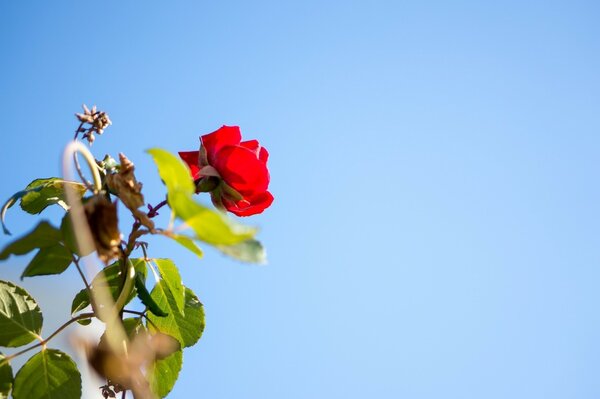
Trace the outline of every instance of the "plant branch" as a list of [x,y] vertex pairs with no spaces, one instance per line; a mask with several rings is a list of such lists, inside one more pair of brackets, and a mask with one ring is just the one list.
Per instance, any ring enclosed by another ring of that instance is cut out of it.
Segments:
[[73,257],[73,262],[75,265],[83,281],[88,292],[89,293],[90,293],[90,299],[91,297],[91,292],[90,292],[91,288],[90,285],[84,275],[79,264],[79,258],[76,258],[74,255]]
[[4,364],[12,359],[25,353],[38,347],[46,345],[47,343],[67,327],[78,320],[87,319],[92,317],[96,317],[94,313],[83,313],[73,318],[66,322],[62,325],[54,332],[47,338],[31,346],[11,355],[6,356],[0,364]]
[[123,309],[123,313],[133,314],[138,315],[145,318],[156,330],[160,332],[160,330],[156,325],[156,324],[152,322],[153,321],[149,319],[146,313],[147,312],[142,312],[130,310]]

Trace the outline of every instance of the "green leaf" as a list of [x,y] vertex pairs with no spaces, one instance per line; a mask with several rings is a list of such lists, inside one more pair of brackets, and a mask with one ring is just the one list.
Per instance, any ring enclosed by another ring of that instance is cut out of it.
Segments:
[[13,374],[12,369],[9,362],[4,360],[5,356],[0,352],[0,399],[7,399],[10,392],[12,388],[14,377],[13,379]]
[[168,194],[169,203],[176,215],[184,221],[186,225],[193,229],[198,239],[213,245],[233,245],[254,237],[258,229],[237,223],[219,212],[210,209],[196,202],[191,195],[180,191],[175,191]]
[[75,182],[68,182],[59,178],[53,178],[49,178],[37,179],[31,182],[26,188],[27,193],[22,197],[20,205],[23,210],[31,214],[37,214],[41,212],[50,205],[54,204],[58,204],[66,209],[65,183],[71,186],[81,198],[87,190],[83,184]]
[[11,235],[5,224],[5,216],[8,209],[13,206],[18,199],[21,199],[21,208],[28,212],[35,214],[39,213],[49,205],[56,203],[66,208],[64,201],[64,190],[62,183],[68,183],[78,192],[83,195],[85,191],[85,187],[79,183],[73,182],[68,182],[55,178],[38,179],[29,184],[26,189],[18,192],[8,199],[2,207],[0,213],[0,220],[5,234]]
[[41,221],[32,231],[7,245],[0,253],[0,260],[6,259],[11,255],[23,255],[37,248],[44,248],[54,246],[59,243],[61,239],[61,235],[59,230],[51,225],[46,221]]
[[142,279],[139,274],[136,274],[135,281],[135,285],[137,292],[138,297],[143,304],[147,307],[150,312],[159,317],[164,317],[168,316],[168,314],[163,307],[156,303],[154,299],[148,291],[143,280]]
[[66,270],[73,260],[71,252],[66,248],[58,243],[57,245],[50,247],[42,248],[30,262],[22,274],[20,278],[42,275],[46,275],[59,274]]
[[184,294],[184,288],[180,274],[174,263],[169,259],[153,259],[158,269],[162,278],[165,282],[166,286],[170,291],[177,307],[180,312],[183,312],[185,295]]
[[46,349],[32,356],[24,365],[15,376],[13,394],[13,399],[80,399],[82,392],[81,376],[74,361],[66,354],[58,350],[52,349]]
[[225,254],[231,257],[244,262],[259,264],[267,264],[266,250],[260,242],[254,239],[251,239],[235,245],[229,246],[217,246],[218,249]]
[[[171,292],[168,288],[165,281],[162,280],[157,283],[152,291],[151,296],[163,309],[167,309],[170,314],[166,317],[157,317],[151,314],[147,315],[160,332],[170,335],[175,338],[181,343],[182,347],[188,347],[194,345],[200,338],[203,332],[205,323],[203,306],[191,289],[185,287],[185,295],[184,310],[183,314],[178,311],[177,306]],[[152,332],[154,327],[150,322],[149,327]]]
[[70,215],[70,212],[67,212],[62,219],[60,227],[61,237],[62,235],[62,241],[67,248],[74,254],[76,254],[81,257],[82,256],[86,256],[90,254],[94,251],[94,246],[90,247],[90,250],[86,253],[81,252],[77,243],[77,242]]
[[[100,286],[108,288],[112,295],[114,302],[118,298],[123,280],[120,263],[117,261],[104,269],[94,277],[90,285],[92,290]],[[72,306],[71,311],[73,315],[78,312],[84,309],[91,304],[89,294],[85,288],[77,293],[72,302]],[[141,275],[145,281],[146,275],[146,264],[144,260],[135,258],[129,260],[132,262],[137,273],[141,274]],[[129,303],[136,295],[135,288],[129,295],[125,304]],[[100,306],[104,306],[104,304],[99,304]]]
[[183,354],[181,350],[178,350],[167,357],[163,359],[155,361],[148,369],[147,374],[147,378],[151,388],[152,392],[160,398],[164,398],[170,393],[176,382],[183,364]]
[[195,188],[191,173],[187,165],[177,156],[165,150],[156,148],[147,151],[152,157],[157,166],[159,174],[166,186],[169,194],[175,191],[181,191],[191,195],[195,192]]
[[42,327],[43,319],[41,311],[35,300],[22,288],[10,282],[0,280],[0,346],[9,347],[18,347],[29,343],[39,337]]
[[193,239],[187,236],[178,234],[174,234],[166,232],[163,232],[163,235],[172,239],[201,258],[203,257],[203,253],[201,249],[197,245]]

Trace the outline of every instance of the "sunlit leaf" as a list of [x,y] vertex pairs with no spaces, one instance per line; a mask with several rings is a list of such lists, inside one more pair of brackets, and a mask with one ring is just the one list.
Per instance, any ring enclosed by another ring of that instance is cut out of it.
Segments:
[[9,347],[16,347],[27,344],[39,337],[42,327],[43,319],[41,311],[36,301],[22,288],[10,282],[0,280],[0,346]]
[[13,399],[80,399],[82,389],[81,376],[74,361],[66,354],[58,350],[52,349],[45,349],[31,357],[16,374],[14,382],[13,395]]
[[193,239],[187,236],[179,234],[175,234],[164,232],[163,231],[163,235],[172,239],[190,251],[195,254],[200,258],[203,258],[203,253],[196,243]]
[[196,202],[190,195],[180,191],[169,192],[169,203],[177,216],[184,221],[186,225],[193,229],[198,239],[213,245],[233,245],[254,237],[258,229],[252,227],[246,226],[226,217],[225,215],[219,212],[208,208]]
[[154,259],[154,262],[158,268],[161,277],[165,282],[167,287],[170,291],[177,307],[181,313],[183,312],[185,295],[184,294],[184,288],[180,274],[175,264],[169,259]]
[[241,242],[241,243],[229,246],[217,246],[218,249],[225,254],[233,258],[243,262],[259,264],[266,264],[267,262],[266,250],[260,242],[254,239]]
[[9,235],[11,234],[5,224],[5,218],[7,210],[14,205],[17,200],[21,199],[21,207],[26,211],[33,214],[39,213],[48,206],[52,204],[59,204],[66,209],[63,183],[69,184],[82,196],[85,191],[85,187],[79,183],[75,182],[69,182],[56,178],[49,178],[47,179],[37,179],[30,183],[25,190],[19,191],[12,196],[5,202],[0,211],[0,219],[4,233]]
[[37,179],[30,183],[26,188],[27,193],[22,197],[20,205],[22,209],[31,214],[37,214],[41,212],[50,205],[54,204],[58,204],[66,208],[66,204],[65,185],[69,185],[81,198],[87,190],[83,184],[75,182],[68,182],[59,178],[45,178],[43,179]]
[[0,253],[0,260],[6,259],[11,255],[23,255],[37,248],[44,248],[57,245],[61,239],[61,234],[59,230],[51,225],[46,221],[41,221],[32,231],[7,245]]
[[188,166],[177,156],[163,149],[154,148],[147,151],[152,157],[158,168],[159,174],[166,186],[169,193],[176,191],[181,191],[192,195],[195,191],[195,187]]
[[[184,313],[180,313],[171,292],[163,279],[157,283],[152,291],[151,295],[158,304],[169,312],[168,317],[160,317],[150,314],[148,316],[160,332],[167,334],[175,338],[181,343],[182,347],[188,347],[194,345],[200,338],[204,329],[204,313],[203,306],[194,293],[189,288],[185,288],[185,292]],[[151,331],[154,331],[154,327],[151,322],[148,326]]]
[[147,375],[147,379],[150,384],[152,392],[159,397],[163,398],[167,396],[174,386],[176,382],[183,364],[183,354],[181,350],[179,350],[163,359],[157,360],[148,368]]
[[20,278],[42,275],[46,275],[59,274],[66,270],[73,260],[72,254],[68,249],[58,243],[57,245],[40,249],[33,259],[30,262],[22,274]]

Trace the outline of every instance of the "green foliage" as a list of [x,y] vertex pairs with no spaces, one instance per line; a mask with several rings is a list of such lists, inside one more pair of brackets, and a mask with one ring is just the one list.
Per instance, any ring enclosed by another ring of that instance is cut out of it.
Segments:
[[221,245],[217,247],[220,251],[229,256],[243,262],[259,264],[266,264],[267,260],[266,251],[260,241],[254,239],[250,239],[237,244],[229,246]]
[[22,209],[31,214],[37,214],[41,212],[50,205],[54,204],[58,204],[66,209],[67,207],[65,200],[65,185],[69,185],[77,193],[81,196],[85,193],[87,189],[83,184],[74,182],[67,182],[59,178],[51,178],[37,179],[31,182],[25,189],[26,193],[21,199],[20,205]]
[[18,372],[14,380],[13,399],[79,399],[81,396],[81,376],[74,361],[66,354],[58,350],[52,349],[45,349],[31,357]]
[[0,346],[9,347],[18,347],[29,343],[39,337],[42,327],[43,319],[41,311],[36,301],[22,288],[10,282],[0,280]]
[[190,171],[186,164],[178,157],[165,150],[155,148],[147,151],[152,157],[158,168],[159,174],[167,188],[168,195],[176,191],[180,191],[187,194],[193,194],[195,190],[194,184],[190,174]]
[[168,316],[168,312],[164,310],[162,306],[157,303],[148,291],[146,287],[144,282],[139,274],[136,274],[135,283],[135,289],[136,287],[138,297],[143,304],[147,307],[150,312],[159,317],[164,317]]
[[147,376],[152,392],[161,398],[166,397],[170,392],[174,386],[178,377],[183,364],[183,354],[182,350],[178,350],[167,357],[163,359],[157,360],[148,368]]
[[[104,287],[108,289],[112,296],[114,302],[119,296],[123,281],[123,271],[119,262],[117,261],[106,268],[95,276],[90,285],[92,290]],[[74,314],[84,309],[91,304],[90,296],[86,288],[77,293],[72,302],[71,313]],[[133,264],[137,274],[138,272],[145,281],[146,276],[146,265],[144,259],[129,259]],[[135,289],[129,293],[125,304],[129,303],[136,295]],[[102,303],[97,306],[107,306]]]
[[166,286],[169,290],[180,313],[183,313],[185,296],[184,293],[184,288],[180,274],[174,263],[169,259],[155,259],[154,262],[158,269],[161,277],[165,283]]
[[69,266],[73,259],[71,252],[66,248],[60,244],[58,244],[53,246],[40,249],[34,258],[30,262],[22,274],[21,279],[25,277],[31,277],[41,275],[61,274]]
[[46,221],[41,221],[32,231],[7,245],[0,253],[0,260],[6,259],[11,255],[23,255],[35,249],[54,246],[60,243],[61,239],[61,234],[59,230]]
[[179,234],[175,234],[169,233],[169,235],[165,232],[162,234],[172,239],[190,251],[195,254],[200,258],[203,258],[203,253],[196,243],[193,239],[187,236]]
[[254,237],[257,231],[257,229],[236,222],[219,212],[208,208],[196,202],[190,195],[180,191],[169,193],[169,202],[176,215],[183,220],[186,225],[193,229],[196,234],[196,238],[213,245],[233,245]]
[[66,209],[64,188],[64,184],[68,184],[82,197],[86,190],[85,185],[75,182],[68,182],[58,178],[46,178],[44,179],[37,179],[31,182],[25,189],[14,194],[3,206],[0,212],[0,220],[5,234],[10,234],[5,224],[5,215],[7,210],[14,205],[17,200],[21,199],[21,208],[31,214],[37,214],[41,212],[50,205],[54,204],[58,204]]
[[[134,164],[121,153],[118,162],[108,155],[99,162],[83,147],[68,146],[69,150],[76,148],[93,172],[94,181],[93,196],[83,199],[87,186],[77,182],[70,182],[57,178],[35,179],[23,190],[13,195],[0,209],[0,220],[5,234],[10,234],[5,225],[5,213],[19,201],[21,209],[30,214],[39,214],[51,205],[59,205],[67,211],[58,229],[47,221],[40,221],[34,229],[14,240],[0,250],[0,260],[37,251],[23,272],[20,278],[63,273],[71,263],[87,262],[103,261],[103,267],[86,288],[76,293],[71,306],[72,318],[44,340],[40,337],[43,321],[42,313],[36,301],[22,288],[10,282],[0,280],[0,347],[19,347],[39,339],[39,344],[31,345],[7,357],[0,353],[0,399],[7,399],[12,392],[13,399],[68,399],[81,397],[81,377],[76,365],[68,355],[58,350],[46,349],[47,342],[72,323],[89,324],[92,318],[100,318],[98,311],[115,305],[118,311],[109,314],[140,314],[135,318],[125,318],[122,325],[130,342],[112,341],[122,338],[115,323],[115,335],[102,335],[99,346],[87,344],[91,364],[101,374],[112,381],[101,387],[103,395],[112,395],[120,389],[115,378],[132,371],[128,378],[142,378],[144,370],[152,391],[160,398],[167,396],[174,386],[183,364],[183,348],[195,345],[203,334],[205,318],[203,305],[191,289],[184,286],[179,269],[170,259],[148,259],[148,243],[141,238],[146,235],[165,235],[202,259],[204,253],[198,244],[207,243],[228,256],[244,262],[262,264],[266,262],[266,253],[261,243],[255,239],[257,229],[242,224],[221,212],[203,205],[194,198],[197,188],[187,165],[177,156],[161,149],[148,150],[166,187],[167,202],[173,212],[171,222],[166,228],[160,227],[154,218],[165,201],[145,211],[142,184],[136,178]],[[106,113],[84,107],[84,114],[76,114],[80,123],[74,138],[81,134],[90,143],[112,123]],[[131,232],[119,231],[116,213],[105,212],[98,204],[99,198],[115,210],[118,199],[132,214]],[[84,243],[96,249],[85,253],[80,252],[82,232],[74,230],[71,213],[87,222],[92,238]],[[41,346],[42,351],[32,356],[14,376],[9,360]],[[212,186],[203,185],[198,191],[216,190],[221,183],[218,171],[212,167]],[[147,268],[149,264],[158,280],[150,292],[146,286]],[[146,308],[141,313],[124,307],[137,296]],[[67,204],[67,186],[75,191],[79,200]],[[131,258],[133,252],[142,249],[143,259]],[[113,300],[97,295],[100,291],[109,292]],[[189,235],[181,234],[180,227],[190,228]],[[140,385],[117,381],[129,388]],[[183,225],[172,228],[176,217]],[[80,313],[91,305],[91,313]],[[127,357],[122,351],[114,348],[127,349]],[[109,336],[112,345],[104,344]]]
[[9,362],[4,360],[5,356],[0,352],[0,399],[7,399],[10,392],[12,388],[14,378],[13,377],[13,372]]
[[170,335],[178,340],[182,347],[188,347],[194,345],[200,338],[203,332],[205,323],[203,306],[195,294],[189,288],[185,288],[185,298],[183,312],[179,311],[175,300],[169,288],[164,280],[160,280],[152,290],[151,295],[155,302],[168,311],[169,315],[166,317],[160,317],[150,314],[148,317],[151,322],[149,329],[153,332],[156,328],[161,332]]

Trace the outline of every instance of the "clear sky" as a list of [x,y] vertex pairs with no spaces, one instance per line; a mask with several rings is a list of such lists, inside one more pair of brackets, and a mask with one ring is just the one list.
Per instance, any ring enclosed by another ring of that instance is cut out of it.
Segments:
[[[598,183],[600,160],[600,6],[595,1],[298,1],[257,1],[85,2],[8,1],[0,3],[0,198],[6,198],[35,178],[59,174],[58,157],[76,125],[72,115],[85,102],[106,109],[115,124],[92,147],[97,156],[125,152],[136,164],[149,202],[160,202],[163,189],[146,149],[159,146],[172,151],[197,149],[199,136],[224,124],[241,126],[245,138],[258,138],[269,151],[274,205],[266,213],[247,220],[262,227],[260,237],[269,249],[270,265],[261,267],[238,264],[208,249],[202,262],[162,239],[153,241],[152,257],[172,257],[206,307],[207,327],[200,344],[186,351],[183,372],[170,398],[420,398],[486,398],[551,399],[600,397],[600,250],[600,191]],[[75,270],[68,270],[62,278],[40,277],[23,282],[50,313],[50,303],[67,304],[80,285]],[[38,219],[14,210],[7,217],[14,234],[28,231]],[[1,278],[17,278],[27,259],[13,258],[0,266]],[[69,317],[67,309],[56,308],[55,325]]]

